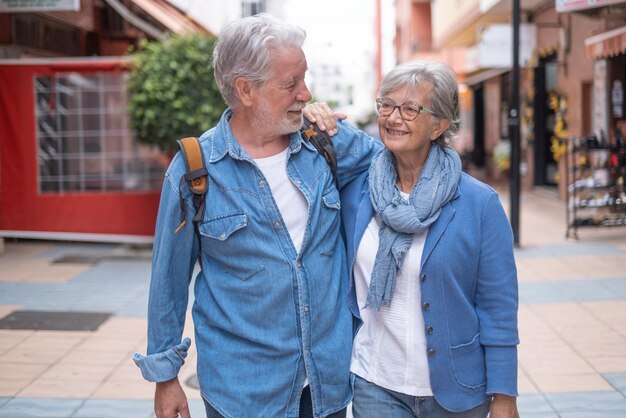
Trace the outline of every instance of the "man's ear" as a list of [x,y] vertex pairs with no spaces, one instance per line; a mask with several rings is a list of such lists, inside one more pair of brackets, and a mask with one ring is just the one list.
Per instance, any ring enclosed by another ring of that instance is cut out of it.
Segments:
[[450,125],[450,121],[447,119],[438,119],[437,123],[434,126],[430,136],[431,141],[433,141],[440,137],[442,133],[446,131]]
[[240,77],[235,80],[235,89],[240,102],[243,106],[248,107],[252,105],[253,101],[253,87],[251,82],[243,77]]

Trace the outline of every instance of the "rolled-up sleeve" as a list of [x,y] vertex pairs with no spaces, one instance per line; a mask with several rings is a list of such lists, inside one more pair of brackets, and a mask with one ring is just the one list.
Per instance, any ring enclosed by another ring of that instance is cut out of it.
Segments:
[[146,356],[139,353],[134,353],[133,358],[134,362],[140,369],[145,380],[152,382],[165,382],[177,376],[180,369],[184,363],[191,345],[191,339],[185,338],[181,343],[163,352],[151,354]]
[[[192,341],[185,339],[181,343],[189,297],[189,288],[199,248],[193,222],[195,210],[190,203],[190,198],[185,198],[181,204],[187,205],[185,225],[176,232],[181,222],[181,206],[179,186],[179,179],[184,172],[183,163],[179,154],[173,160],[166,174],[160,201],[154,240],[151,279],[148,308],[148,334],[147,357],[135,352],[133,359],[140,368],[143,375],[147,380],[159,382],[174,378],[178,373]],[[189,192],[186,183],[182,190]]]

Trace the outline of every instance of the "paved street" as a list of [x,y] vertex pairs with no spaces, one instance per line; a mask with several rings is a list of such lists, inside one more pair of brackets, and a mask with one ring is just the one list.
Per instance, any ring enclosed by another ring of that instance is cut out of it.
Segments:
[[[0,261],[0,319],[16,311],[97,312],[112,314],[93,331],[47,331],[0,329],[0,417],[152,418],[153,385],[145,382],[130,357],[134,351],[145,352],[146,313],[150,266],[150,249],[106,244],[84,244],[21,240],[7,240]],[[520,327],[519,406],[522,417],[567,418],[626,417],[626,228],[579,230],[580,240],[565,240],[565,205],[550,192],[539,190],[523,193],[521,204],[521,246],[516,252],[520,283]],[[198,390],[187,387],[193,417],[205,416]],[[193,346],[180,380],[185,382],[194,375],[195,351]],[[194,336],[190,325],[185,335]],[[508,207],[508,197],[504,194],[503,203]]]

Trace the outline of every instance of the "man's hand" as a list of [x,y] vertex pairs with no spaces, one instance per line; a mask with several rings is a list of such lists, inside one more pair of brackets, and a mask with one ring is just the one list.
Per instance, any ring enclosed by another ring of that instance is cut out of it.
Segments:
[[308,103],[303,110],[303,115],[309,122],[316,123],[320,130],[325,131],[332,136],[338,132],[336,119],[347,119],[347,114],[333,112],[331,108],[326,103],[322,102],[320,103],[316,102],[314,103]]
[[188,405],[187,398],[177,377],[174,379],[156,384],[155,401],[155,413],[157,418],[176,418],[180,415],[181,418],[191,418]]
[[502,394],[495,394],[491,404],[489,418],[519,418],[519,415],[516,404],[516,397],[511,396]]

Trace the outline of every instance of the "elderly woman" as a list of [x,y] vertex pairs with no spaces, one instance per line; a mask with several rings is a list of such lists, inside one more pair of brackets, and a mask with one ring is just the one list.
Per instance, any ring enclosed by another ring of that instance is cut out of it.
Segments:
[[354,340],[351,369],[355,376],[353,408],[353,417],[487,417],[517,417],[517,309],[518,305],[517,282],[511,229],[496,192],[490,187],[462,172],[459,155],[447,144],[458,126],[458,87],[454,72],[443,63],[413,62],[396,67],[383,79],[376,103],[380,136],[385,147],[374,159],[369,170],[342,190],[342,212],[353,282],[351,308],[360,325]]

